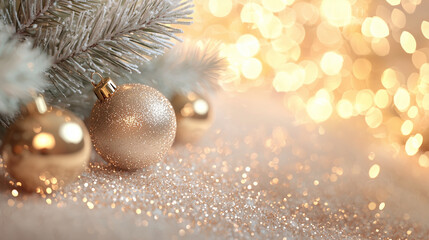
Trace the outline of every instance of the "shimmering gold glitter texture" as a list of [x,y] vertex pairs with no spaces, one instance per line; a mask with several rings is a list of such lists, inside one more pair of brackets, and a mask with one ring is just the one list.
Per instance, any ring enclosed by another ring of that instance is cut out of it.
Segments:
[[3,141],[2,150],[2,154],[8,171],[19,183],[19,185],[30,191],[36,191],[40,193],[51,192],[66,184],[76,180],[78,176],[87,166],[91,151],[91,142],[89,134],[83,122],[73,114],[66,110],[56,108],[48,109],[42,106],[41,112],[33,111],[38,108],[32,103],[28,105],[29,111],[17,120],[9,129]]
[[148,86],[137,84],[128,84],[120,86],[113,95],[102,101],[98,100],[95,104],[90,117],[89,128],[93,143],[97,152],[108,162],[112,163],[115,166],[124,169],[136,169],[145,167],[152,163],[156,163],[163,159],[170,148],[174,140],[176,131],[176,120],[173,108],[168,100],[158,91]]
[[207,99],[201,95],[192,92],[187,94],[176,94],[172,97],[171,102],[176,114],[177,124],[177,128],[176,141],[183,143],[194,142],[201,138],[211,126],[213,121],[213,114],[211,105]]

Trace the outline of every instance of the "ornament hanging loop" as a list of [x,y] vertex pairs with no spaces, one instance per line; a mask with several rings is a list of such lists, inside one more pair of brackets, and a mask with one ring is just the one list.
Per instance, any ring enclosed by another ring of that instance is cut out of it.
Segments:
[[101,80],[97,85],[94,81],[90,81],[94,87],[94,92],[100,101],[103,101],[109,98],[113,95],[117,88],[117,86],[110,77],[104,78],[100,73],[96,72],[95,72],[91,74],[91,79],[94,80],[94,75],[97,75]]
[[[102,82],[104,78],[103,77],[101,74],[97,72],[93,72],[91,75],[91,79],[94,80],[94,76],[96,75],[100,77],[99,78],[101,79]],[[95,87],[97,87],[97,84],[93,81],[91,81],[92,85]]]

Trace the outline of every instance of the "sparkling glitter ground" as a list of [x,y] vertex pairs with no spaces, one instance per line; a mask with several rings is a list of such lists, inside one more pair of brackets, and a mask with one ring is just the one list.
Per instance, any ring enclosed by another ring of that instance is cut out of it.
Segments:
[[222,239],[310,239],[425,239],[429,234],[429,186],[429,170],[419,167],[415,159],[403,157],[381,143],[375,142],[362,130],[367,128],[353,121],[343,124],[332,123],[322,126],[295,126],[291,117],[284,114],[279,100],[260,94],[256,96],[249,93],[242,96],[223,95],[214,100],[216,120],[212,130],[197,144],[174,147],[165,161],[142,171],[132,172],[116,171],[95,157],[90,167],[77,182],[68,186],[61,192],[54,192],[46,195],[26,194],[6,177],[0,186],[0,232],[3,239],[149,239],[211,238]]

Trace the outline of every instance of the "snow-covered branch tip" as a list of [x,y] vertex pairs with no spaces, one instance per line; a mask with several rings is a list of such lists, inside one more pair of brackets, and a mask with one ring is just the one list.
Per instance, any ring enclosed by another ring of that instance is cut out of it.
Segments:
[[18,112],[20,105],[31,98],[31,92],[39,92],[46,88],[49,84],[44,77],[44,72],[51,66],[51,59],[38,49],[32,49],[32,43],[28,41],[20,42],[14,35],[14,30],[10,27],[5,25],[0,22],[0,106],[0,125],[6,126],[14,116]]
[[220,55],[220,44],[209,40],[203,41],[197,41],[188,40],[179,44],[167,52],[162,56],[158,57],[147,63],[141,65],[140,70],[143,74],[133,74],[133,81],[150,85],[158,89],[165,95],[169,97],[178,92],[185,93],[192,91],[202,93],[210,90],[214,90],[219,86],[218,83],[229,76],[228,64],[227,60]]

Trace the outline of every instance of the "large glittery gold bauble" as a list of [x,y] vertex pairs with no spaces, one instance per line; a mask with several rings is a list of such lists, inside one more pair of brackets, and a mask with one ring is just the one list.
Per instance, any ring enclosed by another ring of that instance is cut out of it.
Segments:
[[55,108],[47,109],[42,97],[38,97],[35,101],[27,106],[27,110],[8,130],[3,141],[2,150],[2,155],[7,166],[8,171],[26,190],[42,192],[55,190],[65,184],[77,179],[78,175],[86,168],[90,157],[91,149],[91,142],[89,134],[84,124],[80,119],[70,112],[66,110]]
[[[116,89],[116,85],[109,95],[104,93],[96,95],[100,98],[95,104],[92,111],[90,119],[90,133],[96,150],[106,161],[111,163],[116,167],[129,170],[142,168],[152,163],[158,162],[164,158],[171,147],[175,137],[176,131],[176,120],[173,108],[168,100],[158,91],[153,88],[139,84],[129,84],[120,86]],[[101,83],[101,87],[105,88],[107,84]],[[101,92],[96,91],[96,94]]]
[[194,93],[190,93],[186,94],[176,94],[173,96],[171,101],[176,114],[177,122],[177,131],[176,140],[179,142],[193,142],[197,140],[202,137],[207,130],[211,127],[212,123],[213,115],[211,107],[209,101],[201,95]]

